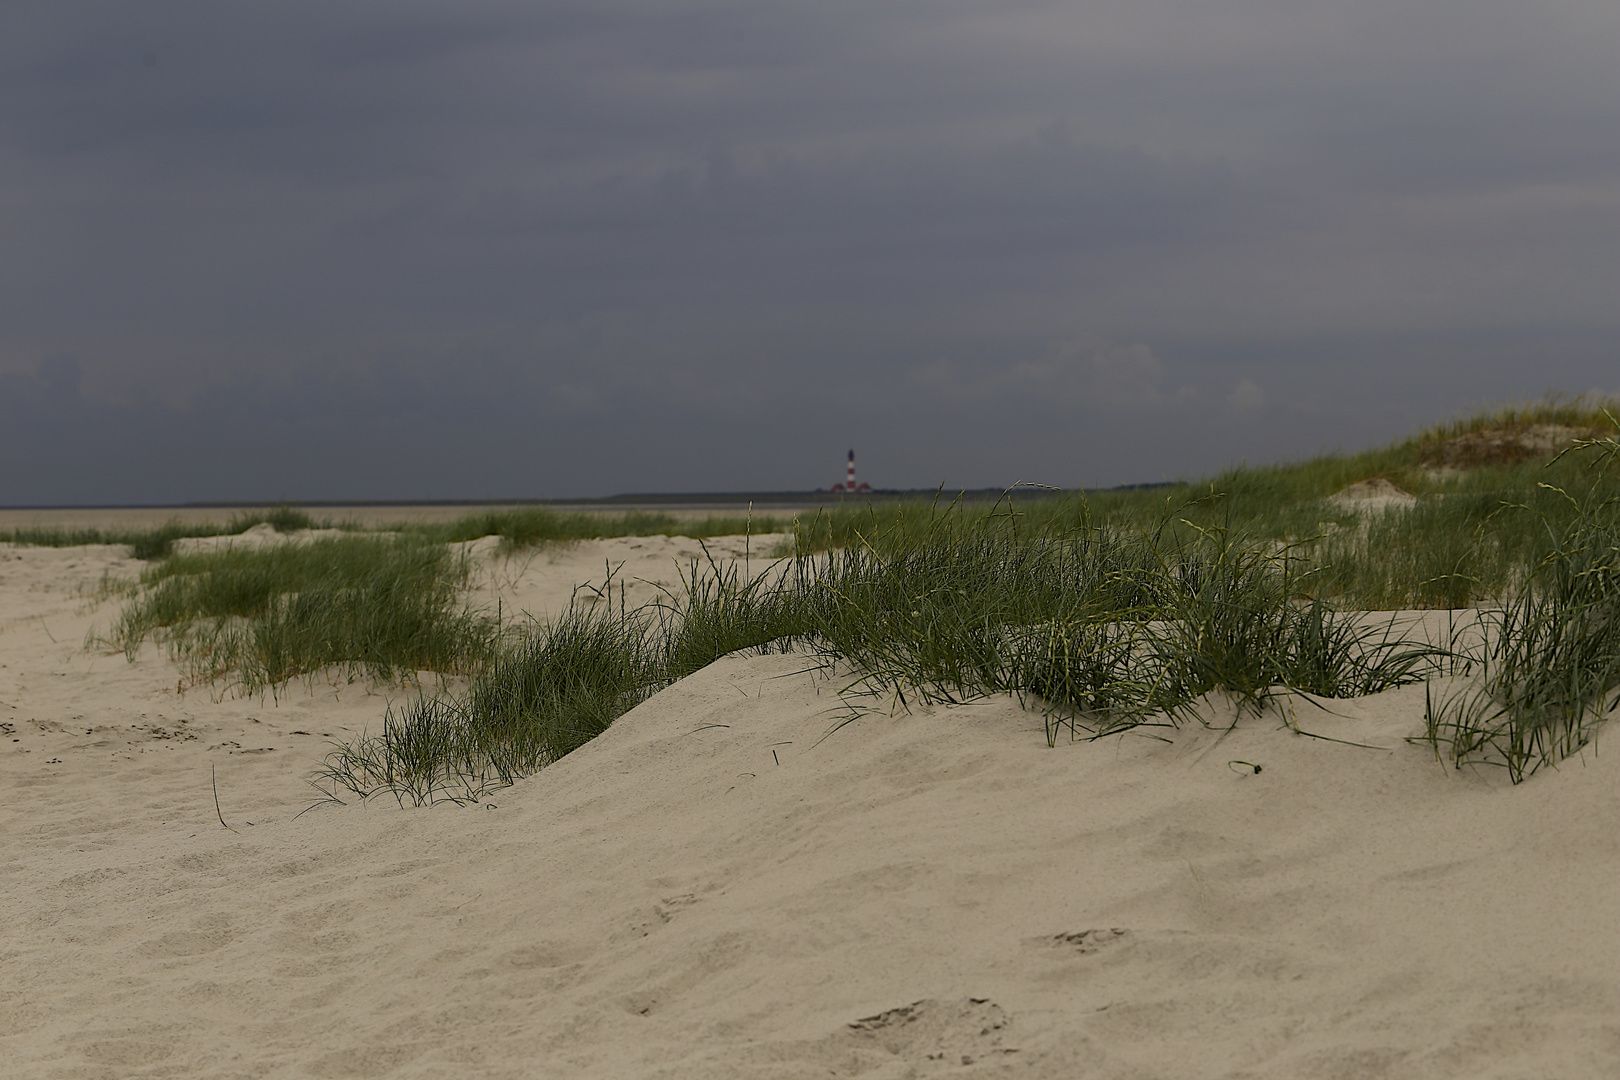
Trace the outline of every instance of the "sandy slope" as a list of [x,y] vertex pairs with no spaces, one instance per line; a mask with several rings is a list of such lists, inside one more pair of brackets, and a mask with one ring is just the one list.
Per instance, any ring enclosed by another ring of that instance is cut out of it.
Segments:
[[[647,702],[577,754],[478,809],[309,806],[301,779],[324,741],[378,721],[385,699],[358,686],[295,688],[278,704],[174,694],[175,670],[154,650],[133,663],[81,651],[83,633],[111,610],[82,611],[73,590],[109,567],[131,574],[114,549],[0,551],[0,719],[13,728],[2,753],[5,927],[0,946],[0,1074],[10,1077],[1276,1077],[1620,1077],[1620,766],[1598,753],[1513,789],[1496,777],[1449,772],[1405,741],[1422,719],[1421,687],[1297,714],[1308,730],[1386,747],[1373,751],[1291,735],[1274,716],[1158,741],[1143,736],[1046,748],[1038,718],[1005,702],[907,715],[869,714],[828,735],[842,713],[836,687],[795,657],[727,658]],[[609,559],[669,580],[683,540],[591,543],[490,576],[484,595],[541,614]],[[214,766],[229,832],[216,821],[209,769]]]

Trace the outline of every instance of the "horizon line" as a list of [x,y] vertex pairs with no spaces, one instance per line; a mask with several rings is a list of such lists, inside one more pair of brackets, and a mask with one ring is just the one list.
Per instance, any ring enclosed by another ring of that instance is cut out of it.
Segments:
[[740,503],[749,501],[787,503],[822,498],[846,500],[877,496],[889,498],[951,496],[1002,496],[1013,492],[1024,497],[1048,498],[1066,494],[1149,489],[1175,486],[1184,481],[1164,481],[1096,487],[1059,488],[1044,486],[1011,485],[1007,487],[876,489],[851,495],[827,489],[723,492],[629,493],[592,497],[550,497],[423,499],[319,499],[257,499],[138,503],[0,504],[2,511],[53,510],[232,509],[286,506],[295,507],[534,506],[579,506],[648,503]]

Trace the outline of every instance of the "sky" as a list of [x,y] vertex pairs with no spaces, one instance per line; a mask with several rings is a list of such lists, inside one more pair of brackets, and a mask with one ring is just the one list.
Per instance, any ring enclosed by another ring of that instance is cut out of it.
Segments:
[[627,493],[814,489],[838,482],[853,447],[863,479],[883,489],[1146,483],[1380,444],[1482,406],[1620,388],[1620,9],[1612,0],[1034,0],[447,0],[81,3],[0,6],[0,506],[583,497]]

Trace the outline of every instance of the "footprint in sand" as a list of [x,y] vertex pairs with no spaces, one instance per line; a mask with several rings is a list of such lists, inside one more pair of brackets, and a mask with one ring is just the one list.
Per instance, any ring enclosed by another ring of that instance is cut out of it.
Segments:
[[998,1005],[987,998],[968,998],[949,1001],[926,999],[849,1022],[846,1037],[861,1050],[880,1053],[919,1067],[928,1061],[967,1066],[988,1058],[1019,1053],[1018,1047],[1006,1045],[1012,1018]]
[[1093,929],[1064,933],[1031,939],[1029,943],[1038,947],[1059,949],[1071,954],[1090,955],[1115,945],[1121,944],[1130,939],[1132,931],[1122,928]]

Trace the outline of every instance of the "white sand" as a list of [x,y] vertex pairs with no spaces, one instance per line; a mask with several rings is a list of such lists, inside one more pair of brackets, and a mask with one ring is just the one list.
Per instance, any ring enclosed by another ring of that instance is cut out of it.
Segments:
[[1385,478],[1374,478],[1350,484],[1326,500],[1340,509],[1373,513],[1380,512],[1392,508],[1409,508],[1417,503],[1417,498],[1401,489]]
[[[270,1077],[759,1077],[1596,1078],[1620,1077],[1620,768],[1613,755],[1592,752],[1515,789],[1500,776],[1450,771],[1404,739],[1421,728],[1422,687],[1298,712],[1308,730],[1386,747],[1372,751],[1292,735],[1272,716],[1217,730],[1046,747],[1039,717],[1003,703],[859,719],[827,737],[840,712],[835,688],[794,657],[728,658],[648,701],[583,750],[477,809],[309,806],[305,777],[327,741],[377,724],[391,691],[295,684],[279,703],[175,694],[177,670],[151,647],[135,663],[82,650],[83,637],[115,608],[82,609],[78,586],[138,568],[115,549],[0,549],[0,721],[4,721],[0,1075],[19,1078]],[[696,549],[690,541],[605,541],[492,569],[481,595],[537,614],[557,610],[576,582],[626,558],[625,574],[676,580],[670,555]],[[216,818],[209,769],[215,768],[227,831]]]

